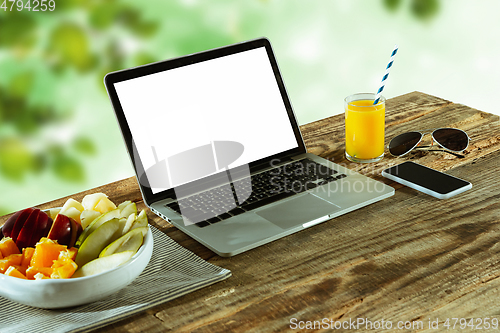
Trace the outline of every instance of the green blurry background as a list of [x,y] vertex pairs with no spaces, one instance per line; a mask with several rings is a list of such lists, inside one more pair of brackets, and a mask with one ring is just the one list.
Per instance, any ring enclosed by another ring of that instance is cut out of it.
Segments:
[[149,0],[55,0],[57,8],[53,12],[0,11],[0,215],[131,176],[133,172],[102,82],[106,72],[148,63],[263,36],[268,37],[273,44],[298,120],[302,124],[343,112],[343,98],[351,93],[376,91],[393,47],[397,43],[400,49],[384,92],[387,98],[417,90],[493,113],[499,114],[494,98],[500,86],[500,26],[497,22],[500,5],[499,1],[449,0],[247,0],[243,1]]

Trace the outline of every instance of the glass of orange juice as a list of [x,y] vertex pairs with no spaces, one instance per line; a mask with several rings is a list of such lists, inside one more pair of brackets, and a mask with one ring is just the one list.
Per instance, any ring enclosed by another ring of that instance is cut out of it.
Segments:
[[372,93],[361,93],[347,96],[344,101],[345,111],[345,144],[346,158],[351,161],[355,162],[364,163],[376,162],[382,159],[384,155],[385,121],[385,99],[382,95],[377,105],[373,105],[376,95]]

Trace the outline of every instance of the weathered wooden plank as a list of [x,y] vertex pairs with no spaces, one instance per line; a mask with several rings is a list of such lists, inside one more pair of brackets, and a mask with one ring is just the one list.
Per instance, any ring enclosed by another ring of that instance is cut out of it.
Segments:
[[[500,247],[497,243],[500,235],[500,221],[498,210],[499,188],[492,193],[489,183],[500,176],[498,169],[493,168],[500,154],[495,152],[470,174],[475,190],[444,202],[412,190],[398,191],[395,197],[359,210],[257,249],[250,254],[230,259],[222,258],[217,263],[234,271],[233,276],[222,286],[213,286],[220,293],[226,290],[232,297],[217,297],[217,304],[212,304],[204,299],[214,300],[209,290],[187,296],[183,299],[171,302],[171,306],[155,315],[163,321],[170,323],[169,328],[181,331],[216,331],[279,330],[287,328],[294,317],[302,320],[352,318],[371,318],[375,320],[413,320],[420,317],[434,317],[433,312],[459,299],[500,276]],[[474,310],[479,314],[493,316],[500,309],[498,305],[487,310]],[[177,326],[171,326],[179,314],[188,318]],[[454,173],[468,173],[469,165],[455,169]],[[449,316],[457,316],[461,313],[448,313]],[[195,311],[198,321],[189,311]]]
[[[343,320],[366,318],[371,320],[412,321],[424,321],[428,330],[428,318],[434,319],[498,316],[500,309],[498,302],[500,282],[500,212],[499,208],[500,188],[495,185],[500,175],[500,127],[498,117],[416,91],[387,101],[387,139],[404,131],[446,126],[462,128],[470,134],[471,142],[463,160],[441,152],[416,152],[405,158],[386,157],[380,162],[367,165],[351,163],[344,159],[343,115],[331,117],[301,127],[307,147],[311,151],[394,186],[397,190],[395,196],[231,258],[221,258],[150,212],[148,216],[151,222],[180,244],[213,263],[232,270],[233,276],[229,279],[154,308],[98,330],[109,332],[163,332],[171,330],[182,332],[212,332],[281,331],[289,329],[291,319],[306,320]],[[471,181],[474,188],[450,199],[439,200],[380,177],[382,169],[409,159]],[[145,208],[135,178],[131,178],[71,196],[79,201],[85,194],[100,191],[108,194],[113,201],[135,200],[141,210]],[[41,208],[60,206],[67,198],[40,205]]]
[[[229,261],[223,257],[218,263],[236,272],[245,271],[245,276],[234,276],[225,284],[234,284],[231,300],[223,303],[223,311],[212,315],[201,306],[194,311],[204,319],[173,327],[187,331],[245,331],[249,329],[267,330],[288,328],[291,316],[301,314],[304,320],[328,318],[355,318],[354,314],[386,319],[413,320],[428,314],[423,307],[410,310],[416,296],[440,308],[446,305],[436,303],[436,299],[422,288],[432,279],[435,289],[442,289],[442,279],[449,275],[445,268],[456,266],[455,270],[460,273],[471,264],[465,263],[458,267],[456,263],[464,254],[469,255],[488,248],[493,240],[498,239],[498,234],[491,234],[490,222],[458,224],[464,211],[468,211],[467,218],[478,214],[488,221],[495,221],[498,212],[494,205],[498,200],[498,192],[492,196],[489,183],[498,177],[498,171],[492,173],[498,160],[497,153],[483,155],[486,174],[471,166],[474,160],[467,158],[468,162],[449,172],[463,178],[469,178],[474,184],[474,191],[453,199],[457,204],[454,211],[444,210],[442,202],[407,188],[398,191],[398,196],[302,232],[253,251],[253,260]],[[496,139],[488,139],[489,134],[495,134],[492,138],[498,138],[497,120],[490,118],[482,124],[483,130],[478,130],[482,139],[476,140],[475,147],[485,146],[491,149],[491,153],[498,150]],[[173,303],[172,308],[156,314],[165,321],[172,320],[171,314],[183,311],[175,303],[184,303],[179,300]],[[268,290],[259,290],[258,294],[267,296],[246,299],[251,292],[245,285],[269,286]],[[457,286],[457,292],[467,285],[459,274],[452,274],[450,286]],[[396,304],[399,309],[390,308],[380,312],[381,302],[385,304]],[[443,228],[428,232],[438,218]],[[496,271],[481,272],[494,279],[499,275]],[[446,154],[436,153],[433,163],[437,163]],[[397,297],[388,295],[388,287],[398,291]],[[484,238],[484,244],[473,244],[481,234]],[[434,272],[426,271],[426,265],[435,263]],[[200,299],[195,295],[188,295],[186,301],[191,297],[196,304]],[[456,293],[451,289],[446,289],[445,295]],[[243,295],[241,299],[233,300],[239,295]],[[428,113],[413,119],[425,117]],[[378,302],[370,303],[371,298]],[[394,211],[402,213],[395,216]],[[252,265],[257,259],[258,265]],[[244,267],[237,267],[240,262]]]

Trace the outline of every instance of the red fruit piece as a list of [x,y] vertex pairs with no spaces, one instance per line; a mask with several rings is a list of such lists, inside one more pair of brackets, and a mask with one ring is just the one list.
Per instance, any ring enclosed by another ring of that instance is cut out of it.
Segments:
[[9,237],[13,238],[11,236],[13,228],[18,218],[23,211],[24,210],[22,210],[15,213],[10,217],[7,220],[4,224],[2,228],[2,233],[4,237]]
[[20,211],[11,216],[6,222],[2,228],[2,232],[4,236],[12,238],[15,243],[21,230],[25,222],[34,209],[32,208],[27,208]]
[[35,247],[36,243],[43,237],[47,236],[51,227],[53,223],[53,221],[45,212],[41,211],[40,212],[38,216],[38,222],[37,227],[31,238],[29,247]]
[[70,244],[69,242],[68,248],[71,248],[75,246],[76,241],[83,230],[81,224],[78,223],[78,222],[71,218],[69,218],[72,226],[71,239]]
[[47,236],[48,239],[55,240],[61,245],[69,245],[71,241],[72,231],[72,226],[70,218],[62,214],[58,214],[55,218],[53,222],[52,226]]
[[38,216],[41,211],[38,209],[34,209],[24,223],[23,227],[20,231],[16,241],[15,242],[19,249],[22,249],[30,246],[31,239],[37,228],[38,222]]

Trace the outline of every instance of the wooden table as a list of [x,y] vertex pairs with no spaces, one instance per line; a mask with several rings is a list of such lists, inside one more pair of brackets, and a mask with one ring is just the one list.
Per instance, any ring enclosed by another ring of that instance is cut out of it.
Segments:
[[[103,328],[98,331],[113,332],[163,332],[170,330],[181,332],[218,332],[277,331],[313,327],[315,321],[324,328],[366,322],[354,328],[364,331],[368,322],[388,328],[389,321],[394,331],[400,323],[429,330],[429,319],[433,328],[445,329],[446,319],[450,318],[451,329],[455,318],[492,318],[500,319],[500,189],[496,182],[500,177],[500,130],[499,117],[417,91],[386,101],[386,141],[401,132],[439,127],[455,127],[465,130],[472,140],[463,160],[446,153],[418,151],[402,158],[386,157],[378,163],[362,165],[348,162],[344,157],[344,122],[342,114],[301,126],[303,135],[309,151],[356,170],[396,188],[396,194],[390,198],[231,258],[220,257],[148,211],[149,221],[183,246],[212,263],[231,270],[231,278]],[[474,185],[472,189],[453,198],[440,200],[392,182],[380,176],[382,169],[407,160],[412,160],[469,181]],[[145,208],[135,178],[133,177],[70,196],[79,201],[88,193],[105,192],[114,201],[135,200],[141,210]],[[42,208],[61,206],[66,197],[38,206]],[[2,216],[0,225],[7,219]]]

